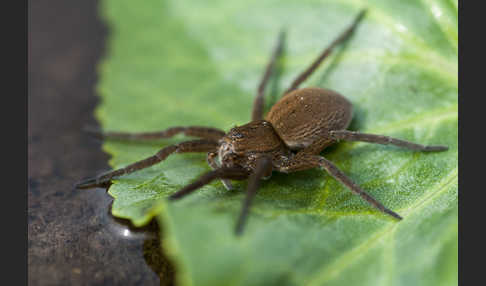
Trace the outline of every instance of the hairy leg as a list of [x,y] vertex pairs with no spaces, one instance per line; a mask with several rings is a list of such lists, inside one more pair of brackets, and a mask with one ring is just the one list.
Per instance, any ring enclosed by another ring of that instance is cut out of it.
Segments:
[[356,17],[351,25],[347,28],[327,47],[323,51],[313,63],[303,72],[298,76],[284,94],[286,94],[294,90],[312,74],[326,57],[330,54],[335,47],[336,46],[347,39],[352,33],[361,19],[362,19],[365,13],[365,10],[362,10]]
[[[217,155],[217,153],[215,152],[209,152],[207,155],[207,161],[209,166],[214,170],[219,168],[218,164],[216,163],[215,158]],[[227,190],[232,190],[233,188],[233,187],[230,181],[226,179],[221,179],[222,184],[224,185]]]
[[401,216],[385,207],[381,203],[374,199],[374,198],[364,191],[357,185],[331,162],[323,157],[317,157],[316,159],[318,162],[319,166],[323,167],[327,172],[337,180],[350,189],[354,193],[358,195],[370,204],[384,213],[390,215],[395,218],[401,220],[402,218]]
[[308,169],[316,167],[321,167],[325,169],[331,176],[340,182],[344,185],[354,193],[358,195],[370,204],[382,212],[391,216],[397,219],[403,219],[399,215],[385,207],[381,203],[375,199],[370,195],[363,190],[357,185],[331,162],[323,157],[311,154],[301,153],[295,156],[293,160],[291,160],[282,166],[280,171],[288,173],[291,172]]
[[448,146],[436,145],[431,145],[427,146],[419,144],[414,143],[407,141],[386,136],[382,135],[370,134],[361,133],[352,131],[344,130],[337,131],[331,131],[330,133],[331,137],[335,140],[356,141],[361,141],[386,145],[393,145],[413,150],[420,151],[430,152],[437,151],[444,151],[448,150]]
[[267,66],[263,76],[258,87],[257,96],[254,101],[252,115],[252,121],[263,119],[264,98],[264,94],[265,88],[272,73],[274,69],[277,60],[281,53],[283,48],[283,44],[285,35],[282,30],[279,35],[277,44],[273,52],[270,60]]
[[187,141],[177,144],[168,146],[162,149],[154,155],[131,164],[123,168],[117,169],[93,178],[86,179],[76,184],[76,188],[90,188],[100,186],[102,186],[111,181],[112,178],[131,173],[154,165],[166,159],[170,154],[175,153],[198,152],[208,152],[216,150],[218,143],[214,141],[204,140],[194,140],[192,141]]
[[208,184],[215,179],[223,179],[242,180],[247,179],[248,175],[247,171],[241,168],[220,168],[206,173],[200,177],[194,182],[186,186],[185,187],[169,196],[169,200],[176,200],[181,198],[189,194],[207,184]]
[[103,139],[107,138],[108,139],[129,140],[133,141],[150,140],[158,139],[169,138],[181,133],[187,136],[192,136],[205,139],[212,140],[218,140],[225,135],[225,132],[221,130],[215,128],[198,126],[189,126],[185,127],[175,126],[162,131],[148,132],[131,133],[123,132],[114,132],[108,131],[104,132],[97,129],[89,128],[85,128],[85,131],[99,138]]
[[272,165],[271,159],[265,157],[261,157],[263,158],[258,159],[256,163],[256,167],[254,172],[250,176],[245,199],[243,203],[241,212],[238,221],[236,225],[235,232],[238,236],[242,233],[249,210],[252,201],[260,185],[260,182],[263,177],[271,171]]

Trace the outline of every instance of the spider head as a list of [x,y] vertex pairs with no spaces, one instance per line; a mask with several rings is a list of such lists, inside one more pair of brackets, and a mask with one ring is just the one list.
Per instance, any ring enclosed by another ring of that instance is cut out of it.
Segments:
[[272,157],[288,152],[287,148],[275,131],[270,122],[263,120],[253,121],[247,124],[233,128],[221,139],[218,154],[219,159],[222,166],[229,167],[237,166],[242,167],[250,171],[254,169],[256,159],[262,155],[269,155]]

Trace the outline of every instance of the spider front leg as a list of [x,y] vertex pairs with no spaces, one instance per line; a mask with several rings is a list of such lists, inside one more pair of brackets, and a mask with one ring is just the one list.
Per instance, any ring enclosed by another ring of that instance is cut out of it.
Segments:
[[247,188],[247,193],[242,205],[242,209],[236,225],[235,232],[236,235],[241,235],[247,218],[250,206],[255,195],[260,185],[260,181],[271,172],[272,168],[272,162],[270,158],[266,157],[262,157],[257,159],[256,166],[254,172],[250,176]]
[[204,139],[217,141],[218,140],[225,135],[225,132],[216,128],[199,126],[186,126],[188,127],[175,126],[162,131],[148,132],[131,133],[125,132],[118,132],[106,131],[104,132],[94,128],[85,128],[85,131],[93,135],[98,138],[103,139],[130,140],[128,141],[140,141],[160,139],[169,138],[181,133],[187,136],[192,136]]
[[337,131],[331,131],[330,134],[332,138],[336,140],[355,141],[361,141],[365,142],[381,144],[386,145],[394,145],[400,147],[406,148],[411,150],[429,152],[440,151],[444,151],[448,150],[448,146],[438,145],[431,145],[427,146],[391,137],[382,135],[370,134],[361,133],[352,131],[344,130]]
[[249,177],[249,182],[247,187],[247,191],[245,199],[242,204],[242,208],[236,225],[235,232],[236,236],[242,234],[251,203],[260,185],[260,180],[269,174],[272,170],[272,162],[270,158],[262,157],[257,160],[255,170],[253,173],[249,174],[245,169],[236,167],[230,168],[225,168],[225,167],[213,170],[204,174],[195,181],[169,196],[169,200],[177,200],[191,193],[216,179],[227,180],[231,179],[234,180],[243,180]]
[[225,168],[223,167],[206,173],[198,178],[196,181],[186,186],[185,187],[169,196],[169,200],[176,200],[181,198],[187,195],[209,183],[215,179],[223,179],[242,180],[248,178],[248,173],[245,169],[236,167],[232,168]]
[[400,220],[403,218],[396,213],[390,210],[384,206],[370,195],[363,190],[348,177],[340,170],[330,161],[321,156],[303,153],[298,153],[295,157],[280,168],[280,171],[289,173],[291,172],[308,169],[316,167],[321,167],[325,169],[332,177],[340,182],[348,188],[354,193],[358,195],[370,204],[382,212]]
[[111,181],[112,178],[131,173],[154,165],[166,159],[170,154],[175,153],[200,152],[208,152],[216,150],[218,146],[218,142],[206,140],[194,140],[190,141],[186,141],[178,144],[168,146],[162,149],[154,155],[131,164],[123,168],[117,169],[93,178],[86,179],[76,184],[76,188],[89,188],[102,186]]

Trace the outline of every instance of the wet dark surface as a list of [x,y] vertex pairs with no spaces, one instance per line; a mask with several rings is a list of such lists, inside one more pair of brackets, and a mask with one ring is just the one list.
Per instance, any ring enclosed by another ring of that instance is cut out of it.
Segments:
[[157,226],[153,223],[144,229],[139,230],[131,228],[126,222],[114,219],[109,213],[112,199],[104,189],[76,190],[72,185],[78,180],[108,169],[107,161],[109,157],[101,151],[101,143],[80,132],[85,125],[98,126],[92,114],[99,99],[94,93],[97,80],[96,65],[103,55],[108,29],[98,16],[98,2],[89,0],[75,1],[53,0],[49,1],[29,1],[28,46],[28,209],[28,285],[172,285],[172,272],[160,253]]

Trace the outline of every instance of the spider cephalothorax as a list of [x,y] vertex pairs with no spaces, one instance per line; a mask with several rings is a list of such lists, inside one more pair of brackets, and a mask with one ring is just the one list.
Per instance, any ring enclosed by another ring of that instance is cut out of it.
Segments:
[[292,154],[275,130],[270,122],[263,120],[257,120],[241,126],[232,128],[220,141],[218,156],[220,160],[221,166],[228,167],[242,167],[250,172],[255,171],[257,159],[263,156],[268,156],[274,162],[289,158]]
[[230,180],[240,180],[249,179],[247,193],[236,228],[236,233],[241,233],[247,216],[250,204],[258,189],[260,180],[269,178],[273,171],[288,173],[318,167],[322,168],[333,177],[376,208],[394,218],[401,219],[399,215],[385,207],[353,182],[331,162],[319,155],[322,150],[340,140],[355,141],[362,141],[381,144],[390,144],[418,151],[447,151],[447,146],[426,146],[382,135],[366,134],[346,130],[352,118],[352,105],[346,98],[334,91],[315,87],[298,89],[299,85],[313,72],[336,45],[348,38],[364,15],[363,10],[348,28],[302,73],[297,77],[278,102],[274,104],[267,115],[263,118],[263,102],[264,90],[283,45],[283,33],[279,38],[279,42],[267,67],[258,89],[258,94],[255,100],[252,115],[252,121],[244,125],[232,128],[228,133],[215,128],[197,126],[181,127],[173,127],[163,131],[133,134],[116,132],[95,133],[106,138],[133,140],[141,140],[171,137],[179,133],[200,138],[165,147],[152,156],[124,167],[78,183],[77,188],[87,188],[97,186],[103,186],[113,178],[151,166],[165,160],[171,153],[198,152],[207,152],[207,162],[213,170],[203,175],[197,180],[168,197],[172,200],[178,199],[219,178],[227,189],[232,189]]

